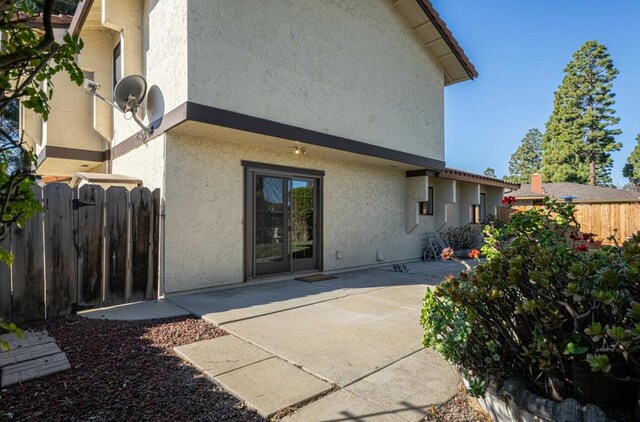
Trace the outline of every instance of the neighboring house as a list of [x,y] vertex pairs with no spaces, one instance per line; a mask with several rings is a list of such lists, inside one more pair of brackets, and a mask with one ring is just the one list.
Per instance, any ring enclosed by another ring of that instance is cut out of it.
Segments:
[[622,189],[565,182],[555,183],[544,183],[540,174],[536,173],[532,175],[530,184],[522,184],[520,188],[506,194],[517,198],[513,206],[517,209],[521,209],[542,204],[544,198],[548,197],[572,203],[576,206],[576,218],[581,227],[582,231],[598,234],[598,239],[607,243],[607,239],[617,228],[616,239],[621,241],[640,230],[640,190],[634,189]]
[[154,127],[153,136],[143,144],[138,139],[139,127],[101,101],[57,75],[49,122],[24,110],[20,119],[28,141],[38,154],[37,173],[52,180],[89,173],[117,174],[161,190],[164,203],[162,276],[166,293],[206,288],[291,273],[343,270],[420,257],[426,231],[475,222],[497,212],[505,189],[517,186],[500,180],[446,168],[444,157],[444,86],[475,78],[478,73],[428,0],[263,1],[259,0],[83,0],[78,8],[68,31],[83,38],[85,46],[77,61],[88,78],[101,84],[100,94],[108,97],[123,75],[141,74],[149,84],[143,120]]

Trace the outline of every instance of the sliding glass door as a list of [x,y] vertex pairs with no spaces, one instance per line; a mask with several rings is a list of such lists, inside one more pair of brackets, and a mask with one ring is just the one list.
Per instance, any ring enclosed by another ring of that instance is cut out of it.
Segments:
[[248,278],[277,274],[315,270],[319,269],[320,249],[319,187],[320,179],[303,175],[291,174],[259,169],[251,170],[247,171],[247,197],[245,214],[247,219],[246,247]]

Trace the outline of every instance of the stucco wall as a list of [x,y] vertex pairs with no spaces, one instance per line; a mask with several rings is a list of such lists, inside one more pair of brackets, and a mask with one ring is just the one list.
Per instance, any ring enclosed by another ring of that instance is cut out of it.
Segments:
[[485,193],[487,202],[486,206],[486,210],[487,214],[497,215],[497,209],[501,204],[502,199],[504,196],[504,188],[489,186],[481,186],[481,193]]
[[54,94],[50,102],[51,112],[48,119],[43,126],[43,130],[46,135],[45,145],[99,151],[103,151],[105,147],[104,140],[93,128],[93,114],[87,111],[93,109],[93,98],[86,94],[83,89],[74,82],[70,81],[67,72],[61,72],[51,77],[54,88]]
[[145,145],[131,151],[127,154],[117,158],[112,161],[112,174],[122,174],[143,180],[143,185],[152,189],[159,188],[164,189],[165,155],[165,135],[161,135],[160,137]]
[[[209,0],[188,0],[189,34],[189,77],[188,96],[191,101],[429,157],[440,160],[444,159],[443,119],[443,71],[388,0],[216,0],[215,5]],[[174,73],[164,65],[162,70]]]
[[480,185],[475,183],[471,183],[456,181],[458,200],[457,200],[459,208],[458,210],[459,220],[457,225],[465,225],[471,223],[471,205],[478,204],[480,203]]
[[[127,29],[125,25],[122,36],[126,50],[123,55],[124,77],[140,68],[148,83],[148,92],[143,113],[144,121],[147,124],[170,111],[187,100],[187,0],[145,0],[141,21],[142,29],[141,40],[143,57],[135,57],[136,47],[131,42],[127,43]],[[141,129],[134,122],[125,120],[120,112],[114,111],[114,144],[118,144]],[[139,62],[138,67],[130,65],[127,61]],[[121,36],[115,32],[117,39]]]
[[[331,270],[376,264],[376,251],[380,252],[386,262],[420,257],[424,233],[431,226],[422,222],[410,235],[405,232],[406,177],[404,171],[308,155],[302,157],[275,151],[265,148],[217,140],[179,135],[167,135],[167,169],[165,195],[166,205],[165,290],[170,292],[243,282],[243,173],[242,160],[322,170],[326,172],[324,179],[324,270]],[[336,259],[336,251],[341,252],[342,258]]]

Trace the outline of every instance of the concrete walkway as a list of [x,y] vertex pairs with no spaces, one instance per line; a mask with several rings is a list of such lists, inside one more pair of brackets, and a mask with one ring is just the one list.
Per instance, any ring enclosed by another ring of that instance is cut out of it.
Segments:
[[383,421],[422,420],[432,405],[444,402],[455,394],[459,379],[454,370],[433,351],[421,347],[422,331],[418,321],[424,292],[427,286],[437,284],[445,275],[461,271],[459,264],[448,262],[408,263],[408,273],[396,273],[385,267],[340,274],[337,279],[312,283],[293,280],[169,298],[172,303],[224,328],[233,335],[176,348],[177,353],[264,416],[281,416],[290,421]]

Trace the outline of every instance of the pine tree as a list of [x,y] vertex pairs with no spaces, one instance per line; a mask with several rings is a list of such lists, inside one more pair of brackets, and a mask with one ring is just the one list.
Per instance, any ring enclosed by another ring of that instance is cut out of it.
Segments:
[[544,179],[551,182],[569,181],[573,182],[606,185],[611,183],[610,173],[613,163],[610,153],[619,150],[622,145],[615,141],[615,136],[622,132],[614,127],[619,121],[613,108],[615,95],[612,91],[612,83],[618,73],[605,46],[595,41],[588,41],[573,54],[573,58],[564,69],[565,75],[560,86],[554,95],[554,109],[546,125],[546,130],[542,144],[542,171]]
[[488,177],[497,178],[494,168],[488,167],[484,170],[483,175]]
[[631,184],[636,187],[640,187],[640,134],[638,134],[636,138],[636,145],[627,160],[622,172],[623,176],[628,178]]
[[518,183],[529,183],[532,174],[540,171],[542,157],[541,159],[542,134],[538,129],[534,128],[529,130],[522,140],[520,145],[512,155],[509,162],[509,174],[505,179],[511,182]]

